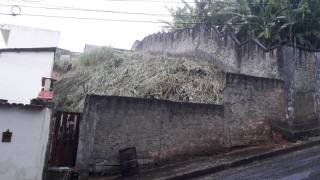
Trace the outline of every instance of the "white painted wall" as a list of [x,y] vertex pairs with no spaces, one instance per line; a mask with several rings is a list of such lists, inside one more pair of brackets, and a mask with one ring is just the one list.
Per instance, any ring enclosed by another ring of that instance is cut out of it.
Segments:
[[10,102],[23,103],[27,104],[30,103],[30,100],[37,97],[42,87],[41,84],[42,77],[51,77],[54,59],[54,52],[2,52],[0,55],[0,99],[6,99]]
[[45,160],[45,156],[49,134],[49,130],[51,111],[46,108],[42,110],[36,110],[28,108],[8,107],[0,106],[0,134],[8,129],[13,133],[11,143],[4,143],[0,142],[0,180],[41,180]]
[[1,29],[9,30],[9,34],[8,41],[6,45],[7,48],[25,48],[44,47],[57,47],[58,45],[60,33],[56,31],[47,30],[35,28],[21,26],[9,25],[4,25]]

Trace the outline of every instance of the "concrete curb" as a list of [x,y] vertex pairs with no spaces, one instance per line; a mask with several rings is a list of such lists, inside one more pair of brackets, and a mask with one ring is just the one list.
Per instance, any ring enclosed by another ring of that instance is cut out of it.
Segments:
[[255,155],[241,159],[236,160],[231,162],[225,163],[220,164],[215,166],[209,167],[201,170],[197,170],[192,172],[188,172],[183,174],[177,175],[170,177],[164,179],[169,180],[181,180],[190,179],[214,173],[232,168],[233,168],[245,165],[261,160],[265,160],[265,159],[274,157],[286,154],[292,152],[296,151],[313,147],[317,145],[320,145],[320,140],[317,140],[309,142],[281,149],[274,150],[267,152]]

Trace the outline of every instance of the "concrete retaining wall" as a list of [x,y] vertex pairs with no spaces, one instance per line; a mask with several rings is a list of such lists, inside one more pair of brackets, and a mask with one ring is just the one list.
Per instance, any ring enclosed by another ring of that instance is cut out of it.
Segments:
[[178,56],[185,56],[194,57],[200,60],[212,62],[225,72],[238,73],[261,77],[276,78],[280,78],[280,67],[278,61],[279,49],[267,49],[260,43],[256,40],[252,40],[242,43],[238,40],[232,32],[224,31],[226,32],[219,32],[216,28],[203,25],[199,25],[189,29],[178,30],[174,32],[152,34],[146,37],[141,41],[136,41],[133,46],[132,50],[151,53],[154,54],[164,54]]
[[227,74],[226,86],[223,93],[225,112],[224,120],[226,125],[230,146],[244,146],[256,144],[260,142],[266,142],[270,140],[270,123],[272,122],[285,120],[286,106],[284,86],[283,81],[275,79],[261,78],[237,74]]
[[227,74],[227,83],[224,93],[225,105],[219,105],[182,103],[152,99],[144,99],[124,97],[90,95],[86,98],[84,115],[82,123],[80,127],[80,138],[78,152],[77,167],[81,170],[90,170],[96,172],[107,171],[112,167],[119,164],[118,153],[120,149],[131,147],[136,147],[138,152],[139,162],[143,164],[153,163],[164,160],[177,158],[181,157],[203,155],[210,155],[234,146],[245,146],[270,141],[270,134],[269,121],[284,120],[284,104],[279,104],[279,100],[284,99],[283,88],[283,82],[279,80],[263,78],[234,74]]
[[[193,28],[180,30],[173,32],[152,34],[146,37],[141,41],[136,42],[133,47],[133,50],[157,54],[164,54],[176,56],[189,56],[201,60],[209,61],[218,66],[221,71],[241,74],[253,76],[279,79],[283,79],[286,84],[286,91],[289,101],[293,103],[292,108],[294,112],[293,118],[295,122],[301,122],[311,120],[316,118],[317,107],[315,98],[316,96],[316,67],[317,53],[309,50],[287,46],[286,45],[268,49],[261,43],[257,40],[250,40],[246,42],[240,42],[233,33],[228,31],[220,32],[213,27],[208,27],[204,25],[198,25]],[[290,88],[295,88],[293,97],[289,94],[289,83],[295,84]],[[288,71],[292,67],[292,72]],[[290,64],[294,61],[293,65]]]

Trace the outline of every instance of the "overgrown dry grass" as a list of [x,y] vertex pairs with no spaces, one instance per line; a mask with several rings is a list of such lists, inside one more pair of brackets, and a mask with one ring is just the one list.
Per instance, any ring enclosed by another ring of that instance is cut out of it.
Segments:
[[174,58],[162,56],[154,56],[145,54],[130,52],[122,52],[124,53],[115,52],[108,48],[104,48],[83,56],[73,64],[73,69],[62,76],[62,79],[55,84],[55,102],[58,109],[70,111],[82,111],[85,97],[86,94],[111,95],[164,99],[177,101],[220,104],[222,99],[222,89],[224,86],[224,74],[218,71],[212,64],[195,60],[184,58]]

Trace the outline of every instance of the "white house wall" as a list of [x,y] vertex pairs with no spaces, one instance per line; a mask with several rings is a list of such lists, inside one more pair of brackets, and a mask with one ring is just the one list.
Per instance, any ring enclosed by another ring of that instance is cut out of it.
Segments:
[[51,113],[49,109],[37,110],[14,107],[0,107],[0,131],[3,132],[9,129],[12,133],[12,143],[4,143],[0,142],[0,180],[42,180],[42,173],[44,165],[46,148],[48,140],[49,132],[50,117]]
[[47,30],[35,28],[21,26],[9,25],[4,25],[2,29],[7,30],[9,30],[8,40],[6,46],[8,48],[26,48],[45,47],[57,47],[58,45],[60,33],[56,31]]
[[42,87],[41,84],[42,77],[51,77],[51,74],[53,66],[54,56],[54,52],[2,52],[0,55],[0,99],[5,99],[10,101],[8,102],[25,103],[25,104],[30,103],[30,99],[36,98]]

